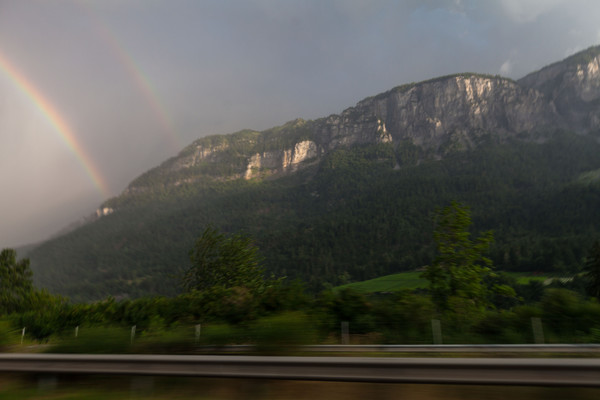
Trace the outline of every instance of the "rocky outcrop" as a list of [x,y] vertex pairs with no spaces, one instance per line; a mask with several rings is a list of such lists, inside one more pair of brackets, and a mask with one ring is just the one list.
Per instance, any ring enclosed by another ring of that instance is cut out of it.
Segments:
[[220,153],[228,149],[228,143],[224,143],[214,146],[209,146],[202,144],[193,144],[190,149],[187,149],[178,156],[173,161],[169,166],[171,171],[175,171],[186,168],[192,167],[203,161],[218,162]]
[[427,81],[400,86],[389,91],[363,100],[339,114],[312,121],[297,120],[263,132],[247,130],[228,135],[218,135],[200,139],[188,146],[177,156],[132,182],[124,194],[143,193],[159,181],[164,186],[175,186],[203,179],[217,179],[221,180],[261,178],[294,172],[319,161],[321,157],[338,148],[360,144],[387,143],[394,145],[407,142],[420,147],[429,157],[440,158],[451,152],[474,148],[485,138],[493,137],[497,143],[515,136],[540,140],[560,128],[575,130],[582,133],[600,129],[600,45],[528,75],[517,82],[497,76],[468,73],[442,77]]
[[314,158],[318,155],[318,149],[316,143],[309,140],[305,140],[300,142],[295,145],[293,151],[285,151],[286,156],[283,162],[283,168],[295,170],[301,163]]
[[[308,122],[299,119],[267,132],[250,131],[224,136],[218,142],[215,137],[200,139],[182,151],[179,155],[148,174],[161,174],[166,177],[189,171],[185,176],[171,179],[171,185],[191,182],[206,176],[206,165],[215,164],[230,166],[215,171],[228,170],[229,175],[213,176],[219,179],[252,179],[296,171],[339,147],[373,143],[391,143],[408,141],[422,148],[437,159],[450,150],[474,148],[482,136],[491,134],[501,139],[525,132],[543,131],[561,125],[561,121],[552,103],[538,90],[521,86],[515,82],[501,77],[470,74],[461,74],[403,86],[364,100],[339,114]],[[126,193],[136,193],[144,190],[148,183],[158,180],[146,175],[131,184]]]
[[525,87],[536,89],[545,95],[556,107],[558,113],[569,128],[584,132],[594,131],[600,129],[600,46],[596,46],[530,74],[519,80],[519,84]]
[[109,207],[102,207],[96,210],[96,217],[98,217],[98,218],[112,214],[114,211],[115,210]]
[[300,164],[308,160],[314,159],[317,155],[318,150],[315,142],[309,140],[305,140],[295,144],[293,148],[280,151],[273,151],[253,154],[250,158],[244,176],[245,180],[279,172],[294,172],[299,168]]
[[325,149],[330,150],[342,145],[372,142],[389,142],[407,140],[426,149],[436,151],[453,138],[460,138],[467,147],[472,147],[479,136],[488,133],[504,137],[523,132],[539,131],[556,126],[559,120],[553,105],[547,102],[542,94],[536,90],[524,88],[508,79],[470,74],[446,77],[413,85],[406,85],[360,102],[356,107],[346,110],[339,116],[330,116],[321,124],[315,135]]

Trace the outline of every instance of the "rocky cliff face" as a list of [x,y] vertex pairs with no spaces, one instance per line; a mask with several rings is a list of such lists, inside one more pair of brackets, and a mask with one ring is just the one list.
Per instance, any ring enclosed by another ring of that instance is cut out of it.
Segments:
[[556,106],[556,110],[569,128],[584,132],[594,131],[600,129],[600,46],[596,46],[530,74],[519,80],[519,84],[525,87],[536,89],[542,93]]
[[388,141],[394,142],[408,140],[414,144],[437,153],[446,145],[452,142],[462,148],[473,147],[481,135],[490,134],[507,137],[523,132],[541,131],[557,124],[558,118],[555,108],[536,90],[524,88],[505,78],[468,74],[435,79],[417,84],[401,86],[390,91],[359,102],[356,107],[346,110],[339,116],[330,116],[315,134],[327,151],[342,145],[365,142]]
[[600,45],[528,75],[517,82],[502,77],[467,73],[433,79],[428,81],[400,86],[389,91],[363,100],[340,114],[312,121],[296,120],[264,132],[248,131],[199,139],[186,148],[177,156],[132,182],[125,194],[145,191],[158,182],[163,186],[178,185],[201,179],[217,179],[221,180],[261,178],[294,172],[301,168],[316,163],[326,154],[340,147],[359,144],[408,142],[420,147],[432,157],[440,158],[452,151],[475,148],[482,137],[493,137],[498,141],[518,135],[548,133],[557,128],[572,129],[583,133],[600,129]]
[[250,179],[261,176],[265,170],[269,171],[280,172],[296,171],[304,161],[314,159],[318,154],[318,149],[316,143],[310,140],[304,140],[297,143],[291,148],[278,151],[270,151],[254,154],[249,158],[244,177],[246,179]]

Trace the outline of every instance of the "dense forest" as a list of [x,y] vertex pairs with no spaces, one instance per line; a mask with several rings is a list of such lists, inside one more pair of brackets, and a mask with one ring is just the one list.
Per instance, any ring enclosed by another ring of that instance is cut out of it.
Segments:
[[15,250],[5,249],[0,254],[0,314],[0,345],[18,347],[18,343],[48,343],[43,349],[50,352],[122,353],[211,353],[228,344],[250,344],[247,350],[270,354],[291,351],[298,345],[314,343],[402,343],[406,344],[477,343],[600,343],[600,240],[587,250],[583,270],[568,282],[556,281],[546,286],[537,280],[521,285],[512,277],[496,271],[487,254],[494,235],[491,231],[471,235],[470,207],[457,202],[436,210],[433,237],[435,257],[421,275],[429,282],[427,289],[365,295],[349,289],[326,289],[316,294],[308,292],[301,282],[266,275],[257,246],[250,236],[243,234],[225,234],[210,225],[195,242],[190,252],[189,266],[180,278],[183,293],[173,297],[158,296],[123,300],[108,298],[91,303],[75,303],[33,287],[28,258],[18,260]]
[[197,238],[209,225],[228,233],[241,232],[251,235],[259,246],[267,272],[279,278],[300,279],[312,294],[334,285],[405,271],[420,270],[434,261],[433,218],[437,210],[455,200],[470,206],[474,229],[495,232],[489,256],[498,269],[505,271],[545,272],[573,276],[582,268],[586,251],[600,235],[600,71],[600,46],[594,46],[515,81],[497,76],[466,73],[450,75],[400,86],[363,100],[337,114],[313,120],[298,119],[264,131],[248,130],[199,138],[175,156],[134,179],[120,195],[105,201],[94,216],[75,229],[27,250],[36,284],[55,294],[66,295],[76,301],[100,300],[110,295],[118,299],[155,295],[174,296],[182,292],[178,278],[189,265],[189,251]]
[[266,270],[276,276],[302,280],[315,293],[327,286],[421,268],[433,261],[432,218],[436,209],[455,200],[471,206],[474,230],[494,230],[495,240],[490,250],[491,258],[498,269],[508,271],[545,271],[573,274],[580,270],[587,250],[600,235],[600,166],[598,134],[581,135],[563,131],[544,134],[538,141],[530,135],[499,141],[492,135],[481,135],[481,142],[475,149],[450,151],[441,160],[410,143],[381,143],[339,148],[324,157],[320,163],[277,179],[207,180],[168,186],[155,185],[152,190],[130,193],[116,211],[71,233],[47,242],[30,253],[35,281],[43,287],[76,300],[102,299],[108,295],[133,298],[151,294],[176,295],[181,289],[177,284],[178,278],[189,264],[189,252],[196,238],[210,224],[226,232],[244,232],[254,237],[264,259]]

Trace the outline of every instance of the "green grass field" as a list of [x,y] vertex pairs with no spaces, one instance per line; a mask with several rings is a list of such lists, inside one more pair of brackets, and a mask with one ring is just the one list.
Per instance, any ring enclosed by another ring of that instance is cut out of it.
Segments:
[[[427,288],[428,283],[426,279],[420,278],[422,271],[410,271],[380,277],[370,280],[342,285],[335,288],[335,290],[339,290],[349,288],[361,293],[390,292],[405,290],[411,290],[423,288]],[[532,273],[522,272],[507,272],[508,275],[515,278],[519,284],[528,284],[531,280],[544,281],[552,278],[546,275],[537,275]]]
[[390,292],[411,289],[426,288],[428,281],[420,277],[422,271],[410,271],[384,276],[369,280],[360,282],[356,282],[336,287],[336,290],[348,288],[362,293],[385,292]]
[[535,274],[527,272],[506,272],[504,273],[516,279],[518,284],[527,284],[531,281],[540,281],[544,282],[549,279],[553,278],[548,275],[543,275]]

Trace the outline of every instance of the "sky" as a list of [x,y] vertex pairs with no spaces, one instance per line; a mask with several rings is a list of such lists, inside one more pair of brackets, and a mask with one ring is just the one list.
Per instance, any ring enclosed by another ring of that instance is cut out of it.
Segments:
[[42,241],[71,223],[92,214],[104,200],[119,194],[138,175],[168,159],[196,139],[211,134],[228,134],[245,128],[264,130],[296,118],[313,119],[341,112],[362,99],[403,84],[459,72],[498,74],[516,79],[600,42],[600,1],[589,0],[171,0],[0,0],[0,249]]

